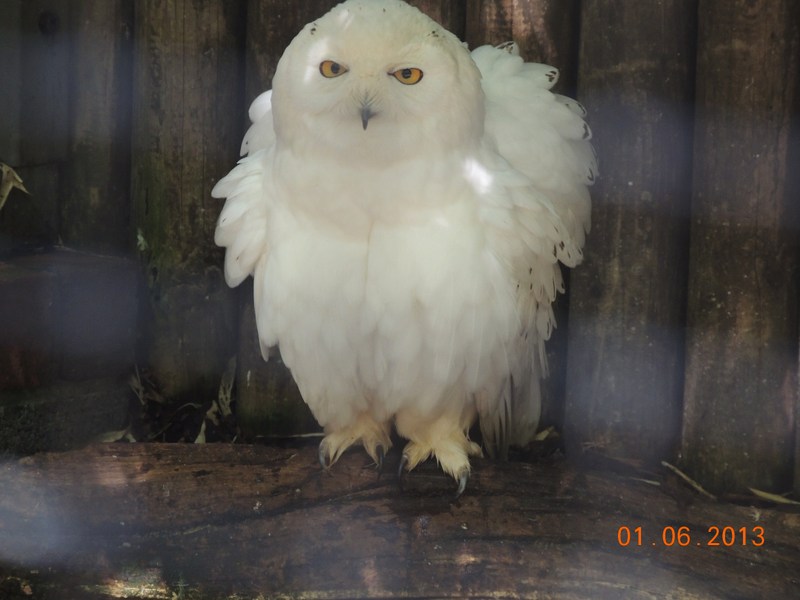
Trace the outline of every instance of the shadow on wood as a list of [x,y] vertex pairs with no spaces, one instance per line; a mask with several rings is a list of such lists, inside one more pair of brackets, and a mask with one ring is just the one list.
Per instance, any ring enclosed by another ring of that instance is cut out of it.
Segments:
[[[429,463],[409,474],[402,494],[393,473],[398,457],[392,452],[382,478],[361,452],[349,452],[327,473],[318,467],[315,448],[279,449],[255,446],[118,444],[95,446],[71,453],[38,455],[0,466],[0,589],[9,597],[131,598],[308,597],[444,597],[631,598],[790,597],[798,587],[800,515],[704,502],[678,503],[659,488],[635,478],[578,471],[563,461],[539,465],[477,461],[465,496],[451,504],[454,482]],[[711,546],[709,527],[733,527],[737,544]],[[690,545],[667,544],[680,525],[690,528]],[[619,543],[621,526],[634,533],[626,548]],[[765,544],[757,547],[758,527],[762,527]],[[642,544],[637,545],[636,528],[642,527]],[[742,527],[748,538],[742,546]]]

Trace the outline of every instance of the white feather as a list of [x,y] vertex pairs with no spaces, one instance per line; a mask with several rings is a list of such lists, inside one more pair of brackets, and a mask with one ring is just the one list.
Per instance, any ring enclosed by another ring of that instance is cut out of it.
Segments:
[[[587,187],[598,171],[581,105],[549,91],[559,74],[551,66],[523,63],[515,45],[477,48],[470,54],[452,34],[400,0],[349,0],[309,25],[295,39],[280,59],[272,90],[256,98],[249,112],[253,123],[243,140],[241,162],[214,187],[213,196],[227,198],[214,239],[226,249],[225,274],[230,286],[253,274],[257,323],[262,349],[277,343],[315,417],[326,428],[332,461],[348,444],[360,440],[370,452],[389,441],[381,432],[394,417],[400,434],[412,439],[407,453],[435,454],[446,471],[458,476],[472,450],[464,434],[477,411],[487,447],[502,454],[510,443],[525,444],[535,433],[540,411],[539,379],[546,371],[544,344],[555,325],[551,304],[563,286],[559,264],[578,265],[591,214]],[[391,73],[414,66],[424,74],[418,83],[404,86]],[[341,77],[325,78],[319,64],[327,60],[343,66]],[[366,128],[361,121],[367,104],[372,115]]]

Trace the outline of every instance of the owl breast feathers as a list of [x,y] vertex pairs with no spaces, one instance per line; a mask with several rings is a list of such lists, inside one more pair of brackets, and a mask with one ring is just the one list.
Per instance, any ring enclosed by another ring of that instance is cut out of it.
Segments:
[[551,303],[563,288],[559,262],[571,267],[579,263],[590,218],[589,187],[598,169],[581,105],[549,91],[559,75],[553,67],[523,62],[513,44],[467,50],[457,38],[417,10],[398,0],[348,0],[299,32],[280,59],[272,88],[253,101],[239,164],[212,190],[215,198],[226,198],[214,239],[226,248],[225,277],[231,287],[253,275],[257,327],[262,350],[278,344],[306,402],[326,433],[319,450],[323,466],[331,466],[348,446],[360,443],[379,465],[390,446],[391,426],[407,441],[400,468],[410,470],[431,455],[464,489],[470,469],[469,457],[482,451],[467,435],[477,417],[488,453],[503,455],[509,444],[526,444],[535,433],[540,411],[539,379],[546,371],[544,345],[555,325]]

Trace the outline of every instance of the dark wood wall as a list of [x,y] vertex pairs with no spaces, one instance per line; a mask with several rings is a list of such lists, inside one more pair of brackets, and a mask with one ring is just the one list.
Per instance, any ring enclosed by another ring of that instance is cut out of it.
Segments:
[[[586,105],[602,173],[593,191],[593,226],[582,265],[571,274],[568,300],[559,303],[559,327],[549,347],[554,371],[546,386],[545,420],[563,429],[568,449],[576,457],[588,448],[622,458],[678,460],[689,473],[713,489],[756,487],[779,492],[800,488],[800,446],[798,438],[798,88],[800,4],[793,0],[665,0],[657,3],[616,0],[419,0],[412,2],[474,46],[515,39],[526,59],[547,62],[561,68],[560,92],[576,96]],[[238,356],[238,416],[245,432],[288,433],[308,430],[314,424],[277,356],[266,365],[258,355],[249,289],[228,291],[221,275],[222,252],[213,245],[213,229],[222,202],[210,198],[210,189],[234,164],[250,100],[269,86],[280,53],[303,24],[336,4],[331,0],[0,0],[0,60],[5,68],[0,94],[0,160],[16,167],[33,197],[11,199],[0,216],[0,231],[18,245],[60,243],[80,250],[136,256],[148,283],[140,317],[140,360],[152,367],[168,397],[185,398],[213,394],[230,356]]]

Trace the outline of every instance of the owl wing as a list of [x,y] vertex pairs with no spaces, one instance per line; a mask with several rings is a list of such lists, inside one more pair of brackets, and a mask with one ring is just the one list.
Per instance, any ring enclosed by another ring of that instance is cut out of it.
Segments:
[[[213,187],[211,195],[216,198],[227,198],[218,220],[214,238],[216,244],[226,248],[224,270],[226,281],[231,287],[237,286],[249,275],[253,274],[257,323],[261,320],[258,307],[262,305],[261,298],[263,287],[263,265],[268,252],[267,227],[274,199],[269,175],[275,140],[271,104],[271,91],[267,91],[256,98],[250,107],[249,114],[252,124],[246,133],[241,148],[242,158],[234,168]],[[265,340],[260,338],[262,352],[266,359],[268,346],[274,344],[274,340]],[[259,327],[260,332],[266,330],[262,323]]]
[[488,450],[504,455],[509,444],[524,445],[534,437],[540,414],[540,375],[546,375],[545,341],[549,338],[555,323],[552,306],[557,292],[564,292],[559,261],[572,268],[582,260],[582,249],[590,224],[590,200],[587,187],[593,183],[597,172],[596,156],[590,143],[591,133],[583,118],[586,112],[577,101],[550,92],[558,77],[558,71],[546,65],[523,62],[514,43],[498,47],[484,46],[473,50],[472,57],[481,72],[486,104],[485,130],[486,142],[500,158],[495,173],[507,192],[502,206],[485,206],[486,221],[498,241],[496,247],[516,280],[519,333],[515,347],[509,350],[508,376],[497,396],[478,399],[482,433]]
[[249,109],[248,114],[252,124],[244,136],[240,151],[240,155],[245,156],[261,150],[271,148],[274,144],[276,138],[272,118],[272,106],[271,102],[272,94],[272,90],[269,90],[259,95],[252,103]]

